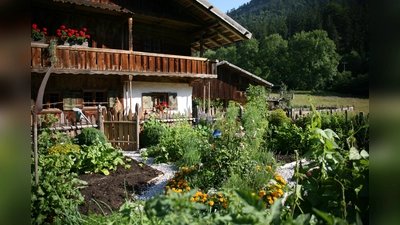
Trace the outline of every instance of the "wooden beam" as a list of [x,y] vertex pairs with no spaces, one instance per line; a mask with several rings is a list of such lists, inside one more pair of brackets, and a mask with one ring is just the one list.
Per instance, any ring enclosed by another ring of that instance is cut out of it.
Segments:
[[129,36],[129,50],[132,51],[133,51],[133,19],[131,16],[128,20],[128,24]]

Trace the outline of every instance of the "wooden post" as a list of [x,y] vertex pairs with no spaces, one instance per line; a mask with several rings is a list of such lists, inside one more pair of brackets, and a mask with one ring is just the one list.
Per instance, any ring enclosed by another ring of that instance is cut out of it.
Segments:
[[135,150],[139,150],[139,141],[140,125],[139,108],[138,102],[137,104],[136,102],[135,109],[134,121],[136,121],[136,141]]
[[206,93],[205,95],[206,91],[206,86],[205,81],[204,79],[203,86],[203,110],[205,113],[205,103]]
[[210,101],[210,81],[208,81],[208,116],[211,116]]
[[104,126],[102,114],[102,108],[100,104],[98,106],[98,123],[99,129],[104,135]]
[[129,50],[132,51],[133,51],[133,19],[131,16],[128,20],[128,24],[129,36]]
[[345,120],[347,124],[348,121],[348,110],[345,110]]

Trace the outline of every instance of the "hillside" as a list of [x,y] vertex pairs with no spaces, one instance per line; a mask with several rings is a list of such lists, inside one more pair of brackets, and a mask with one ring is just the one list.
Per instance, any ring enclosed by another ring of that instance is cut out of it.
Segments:
[[[302,90],[320,90],[368,96],[369,88],[369,38],[370,34],[369,23],[369,0],[252,0],[237,8],[228,11],[228,15],[252,32],[254,38],[237,44],[216,49],[209,50],[205,53],[206,57],[222,60],[226,60],[275,84],[288,83],[289,89]],[[324,47],[316,51],[310,48],[316,47],[322,43]],[[318,80],[314,85],[308,83]],[[294,81],[293,75],[298,76]],[[301,60],[299,56],[304,56]],[[307,77],[305,81],[302,77]]]

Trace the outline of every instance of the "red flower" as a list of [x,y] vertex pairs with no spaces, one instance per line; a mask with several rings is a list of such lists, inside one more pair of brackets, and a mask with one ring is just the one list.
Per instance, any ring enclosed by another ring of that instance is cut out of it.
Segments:
[[90,35],[86,35],[86,38],[89,39],[90,39]]
[[59,27],[63,30],[65,30],[67,28],[63,25],[62,25]]
[[43,28],[42,27],[43,31],[47,31],[47,28]]
[[84,31],[82,32],[86,32],[87,30],[88,29],[84,27],[82,30]]
[[40,32],[40,29],[38,28],[35,30],[38,32]]
[[79,33],[76,33],[75,36],[78,37],[80,36]]
[[70,33],[67,34],[69,35],[67,36],[72,37],[72,34]]
[[37,28],[37,24],[32,24],[32,29],[36,30]]
[[47,32],[45,31],[44,30],[43,34],[47,35]]

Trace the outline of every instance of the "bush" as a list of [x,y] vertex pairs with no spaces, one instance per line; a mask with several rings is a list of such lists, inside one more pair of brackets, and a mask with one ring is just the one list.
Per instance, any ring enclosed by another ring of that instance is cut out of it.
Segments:
[[78,204],[83,202],[83,197],[78,189],[82,187],[88,183],[78,179],[78,174],[70,172],[76,159],[80,152],[80,147],[72,143],[68,136],[57,131],[52,132],[47,128],[38,135],[38,184],[35,183],[35,172],[33,150],[31,157],[31,218],[32,224],[45,224],[49,223],[60,224],[81,224],[82,220],[78,210]]
[[161,137],[164,135],[167,130],[167,129],[162,123],[158,121],[156,117],[150,117],[150,119],[146,121],[145,122],[143,126],[143,131],[141,131],[139,135],[139,139],[140,147],[142,148],[149,147],[157,145],[160,141]]
[[268,115],[268,120],[270,124],[277,126],[282,126],[280,125],[286,124],[291,122],[291,119],[288,117],[283,109],[278,109],[271,111],[269,117]]
[[107,143],[107,139],[105,135],[99,130],[95,128],[91,127],[89,128],[87,128],[83,129],[81,134],[77,135],[79,145],[85,145],[89,146],[94,144],[96,139],[98,138],[102,144],[103,144]]

